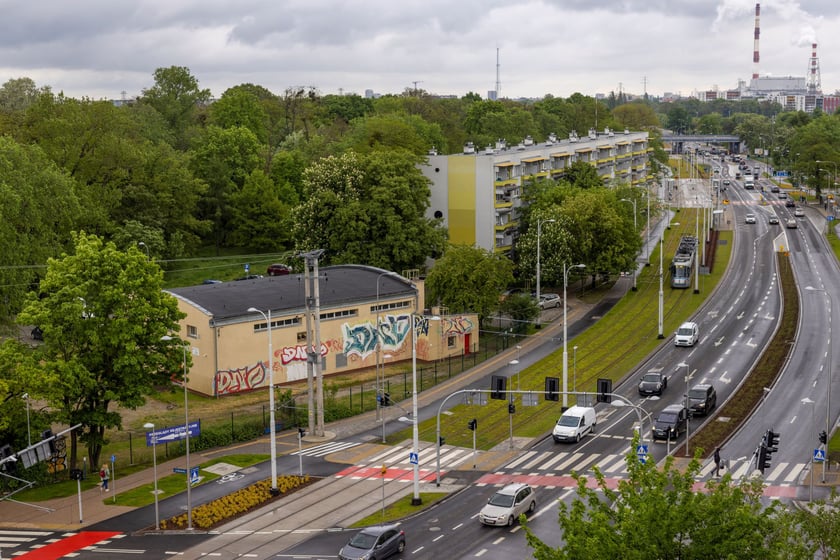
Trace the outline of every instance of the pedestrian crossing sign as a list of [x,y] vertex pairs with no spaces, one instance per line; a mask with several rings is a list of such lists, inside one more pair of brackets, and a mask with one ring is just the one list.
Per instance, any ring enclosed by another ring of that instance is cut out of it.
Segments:
[[825,460],[825,451],[819,448],[814,450],[813,461],[816,462],[824,462]]
[[641,444],[643,445],[638,445],[636,451],[637,455],[641,455],[640,456],[649,454],[648,453],[648,446],[645,444]]
[[411,452],[409,454],[410,463],[413,464],[419,464],[419,457],[417,453]]

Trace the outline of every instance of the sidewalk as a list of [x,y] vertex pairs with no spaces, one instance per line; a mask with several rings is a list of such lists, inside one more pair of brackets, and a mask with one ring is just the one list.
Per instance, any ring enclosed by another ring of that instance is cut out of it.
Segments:
[[[78,494],[31,505],[5,500],[0,503],[0,526],[8,528],[29,529],[78,530],[134,510],[130,507],[109,505],[114,496],[126,490],[154,483],[153,468],[148,468],[122,478],[117,471],[110,493],[102,493],[99,487],[81,492],[82,516],[80,520]],[[431,404],[495,371],[506,367],[517,351],[515,346],[449,380],[420,393],[418,399],[421,419],[429,414],[422,413]],[[326,424],[324,438],[305,436],[303,441],[310,446],[334,439],[346,438],[381,428],[381,423],[376,420],[376,411],[370,411],[363,414]],[[563,320],[562,308],[542,312],[543,328],[520,343],[520,353],[525,354],[538,346],[562,338]],[[480,453],[475,470],[490,471],[508,460],[531,442],[531,438],[514,438],[514,449],[510,450],[508,441],[494,449]],[[569,326],[586,317],[595,305],[570,298],[567,316]],[[277,450],[280,455],[297,451],[297,429],[277,433]],[[191,462],[194,466],[215,458],[222,457],[232,452],[229,447],[193,453]],[[269,454],[269,437],[265,436],[255,441],[237,445],[237,453],[247,446],[252,452]],[[620,278],[605,297],[619,299],[629,288],[630,278]],[[173,468],[184,466],[184,457],[157,464],[158,472],[172,472]],[[464,486],[451,479],[439,488],[426,484],[436,491],[457,491]],[[323,503],[323,511],[339,510],[344,503]],[[338,496],[336,500],[346,500],[348,496]],[[351,456],[344,459],[349,463],[353,461]]]

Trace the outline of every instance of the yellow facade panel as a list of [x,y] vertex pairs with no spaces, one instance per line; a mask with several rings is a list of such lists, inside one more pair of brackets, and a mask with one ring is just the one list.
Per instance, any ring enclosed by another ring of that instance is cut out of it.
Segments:
[[476,171],[474,158],[451,157],[449,161],[448,170],[448,229],[451,243],[473,245],[476,241]]

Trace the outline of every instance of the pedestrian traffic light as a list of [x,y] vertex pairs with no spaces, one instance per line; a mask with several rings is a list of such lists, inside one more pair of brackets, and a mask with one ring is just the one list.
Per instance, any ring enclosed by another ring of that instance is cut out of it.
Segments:
[[780,439],[780,434],[772,431],[772,429],[768,429],[766,433],[767,447],[769,452],[774,452],[778,451],[778,447]]
[[545,401],[559,401],[559,378],[555,377],[545,377]]
[[443,436],[439,436],[438,440],[438,444],[441,448],[445,443],[445,439]]
[[759,447],[758,454],[758,460],[757,464],[758,468],[763,475],[765,470],[771,467],[771,451],[763,445]]
[[383,392],[382,397],[382,406],[389,406],[393,405],[393,403],[388,392]]
[[493,375],[491,379],[491,398],[494,399],[504,400],[506,397],[506,386],[507,378],[503,376]]
[[827,444],[827,432],[824,430],[819,433],[819,442],[822,444]]
[[515,404],[512,402],[511,401],[508,405],[508,410],[509,414],[514,414],[516,410]]
[[612,395],[611,397],[612,389],[612,380],[607,378],[599,378],[597,381],[597,389],[598,393],[597,396],[596,401],[599,402],[611,403]]
[[468,423],[468,427],[471,431],[475,431],[477,428],[477,419],[471,419]]

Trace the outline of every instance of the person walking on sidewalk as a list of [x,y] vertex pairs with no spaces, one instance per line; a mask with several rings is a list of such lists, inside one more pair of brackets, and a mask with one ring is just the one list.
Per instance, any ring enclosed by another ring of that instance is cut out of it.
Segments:
[[713,458],[715,465],[715,477],[719,477],[721,465],[720,447],[716,447],[714,453]]
[[99,473],[100,477],[102,486],[101,487],[105,492],[109,491],[108,485],[110,474],[109,468],[107,463],[103,464]]

